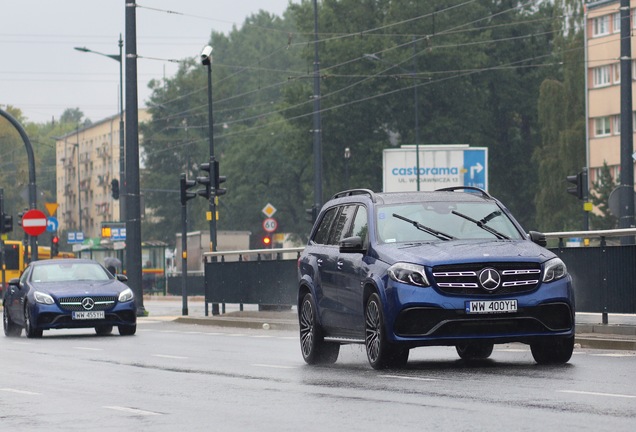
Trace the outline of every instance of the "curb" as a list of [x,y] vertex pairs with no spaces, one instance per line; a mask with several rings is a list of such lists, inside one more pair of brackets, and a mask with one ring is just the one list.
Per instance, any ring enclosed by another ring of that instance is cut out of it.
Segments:
[[204,318],[178,317],[173,321],[177,323],[202,325],[224,327],[228,327],[273,330],[298,330],[298,323],[290,320],[272,319],[240,318],[242,317]]

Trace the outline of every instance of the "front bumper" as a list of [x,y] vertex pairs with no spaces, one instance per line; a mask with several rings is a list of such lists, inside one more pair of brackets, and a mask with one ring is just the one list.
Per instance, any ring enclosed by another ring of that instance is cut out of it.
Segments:
[[[454,345],[462,341],[479,340],[488,340],[494,343],[517,342],[529,342],[546,336],[565,337],[573,336],[575,329],[574,299],[570,279],[566,278],[547,284],[542,284],[533,292],[511,295],[451,296],[440,293],[433,288],[421,288],[395,283],[391,285],[387,291],[387,332],[392,341],[410,343],[414,345]],[[517,311],[510,313],[470,314],[466,312],[466,302],[477,300],[513,300],[517,300]]]
[[35,326],[40,329],[83,328],[89,328],[103,326],[135,325],[137,316],[135,302],[131,301],[128,302],[118,303],[110,309],[104,311],[105,319],[80,320],[74,319],[71,311],[64,310],[56,305],[49,305],[39,304],[32,306],[32,317]]

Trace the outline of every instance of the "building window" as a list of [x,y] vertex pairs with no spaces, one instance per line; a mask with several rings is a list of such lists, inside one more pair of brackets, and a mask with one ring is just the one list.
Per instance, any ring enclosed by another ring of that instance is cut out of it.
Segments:
[[616,84],[620,84],[620,78],[621,78],[620,74],[621,70],[621,66],[620,63],[617,63],[612,65],[613,75],[613,83]]
[[612,14],[613,22],[613,33],[619,33],[621,29],[621,23],[620,12],[619,12]]
[[593,87],[601,87],[606,86],[610,84],[610,65],[607,65],[599,67],[593,68]]
[[598,17],[593,19],[593,37],[603,36],[609,34],[609,14],[604,16]]
[[613,119],[613,134],[616,135],[620,135],[621,131],[621,118],[620,114],[612,117]]
[[610,116],[600,117],[595,119],[595,137],[602,137],[610,135]]

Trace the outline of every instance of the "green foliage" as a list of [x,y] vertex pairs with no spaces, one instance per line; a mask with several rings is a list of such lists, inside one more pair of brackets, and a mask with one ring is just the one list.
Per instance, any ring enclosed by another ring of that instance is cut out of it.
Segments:
[[590,192],[590,200],[596,208],[597,213],[590,213],[590,229],[597,230],[615,229],[618,225],[618,218],[609,211],[609,199],[611,192],[615,189],[618,184],[612,177],[610,170],[606,162],[603,163],[598,180],[593,183],[593,188]]

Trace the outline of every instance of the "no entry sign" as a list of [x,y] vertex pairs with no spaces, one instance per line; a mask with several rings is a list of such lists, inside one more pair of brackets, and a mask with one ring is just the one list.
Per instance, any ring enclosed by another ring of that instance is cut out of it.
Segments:
[[22,220],[22,227],[25,232],[26,233],[31,236],[38,236],[46,231],[47,225],[47,217],[41,210],[33,209],[28,211],[23,215]]

